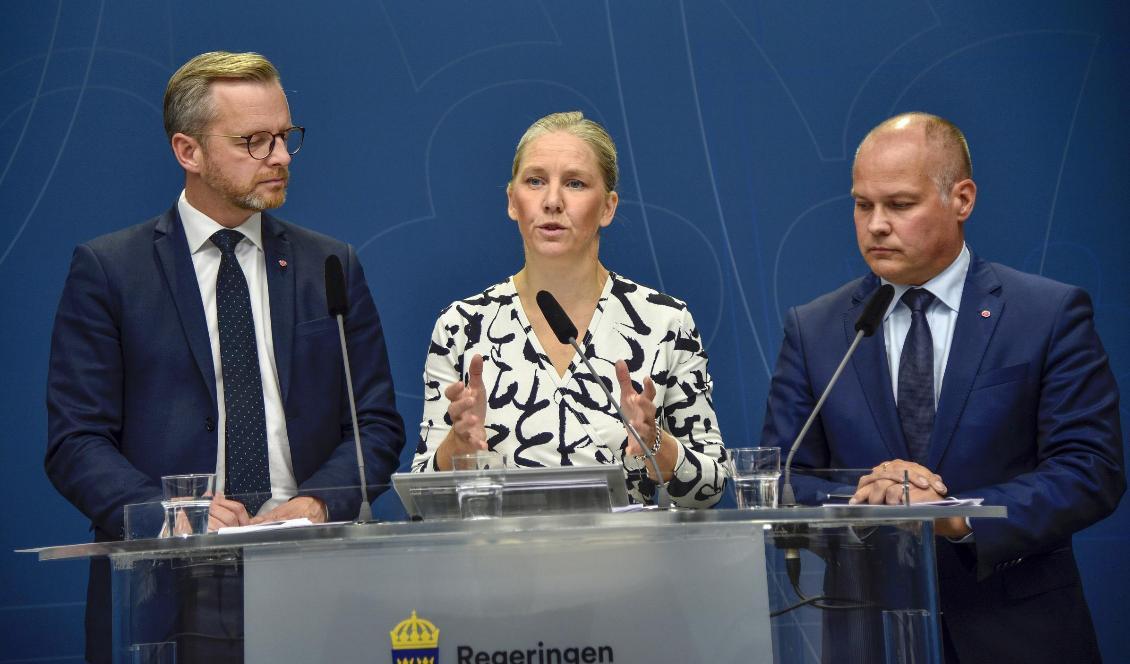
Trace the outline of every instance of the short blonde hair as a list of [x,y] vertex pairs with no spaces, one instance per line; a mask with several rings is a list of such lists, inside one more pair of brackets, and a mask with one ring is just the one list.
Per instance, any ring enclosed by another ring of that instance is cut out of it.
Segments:
[[543,135],[559,131],[564,131],[581,139],[592,148],[596,156],[604,184],[606,192],[614,191],[618,183],[618,168],[616,147],[610,135],[600,124],[585,118],[580,111],[552,113],[537,120],[526,130],[517,145],[512,166],[512,181],[517,175],[524,152],[530,142]]
[[216,112],[210,92],[210,85],[217,80],[237,80],[281,83],[279,73],[273,64],[260,54],[251,52],[241,53],[217,51],[200,54],[180,67],[169,80],[164,97],[164,125],[167,136],[171,139],[174,134],[200,135],[215,118]]

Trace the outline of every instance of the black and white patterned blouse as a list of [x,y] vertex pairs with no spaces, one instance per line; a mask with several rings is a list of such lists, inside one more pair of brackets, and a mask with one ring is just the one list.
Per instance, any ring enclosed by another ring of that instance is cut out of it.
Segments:
[[[433,455],[451,428],[444,388],[457,380],[466,380],[466,363],[478,353],[484,357],[483,381],[487,392],[486,435],[489,448],[507,454],[511,466],[542,467],[620,463],[625,466],[629,492],[637,502],[651,499],[655,484],[640,471],[644,465],[626,453],[628,439],[616,413],[582,362],[575,356],[564,376],[559,377],[533,330],[511,278],[467,299],[455,302],[442,311],[434,329],[424,371],[424,412],[412,471],[423,472],[437,470]],[[667,487],[674,503],[684,507],[708,507],[718,501],[724,485],[724,448],[711,401],[712,384],[701,339],[685,303],[610,272],[582,344],[592,365],[618,401],[620,397],[614,362],[625,359],[635,388],[642,391],[642,378],[649,374],[656,386],[656,403],[663,428],[681,443],[673,477]]]

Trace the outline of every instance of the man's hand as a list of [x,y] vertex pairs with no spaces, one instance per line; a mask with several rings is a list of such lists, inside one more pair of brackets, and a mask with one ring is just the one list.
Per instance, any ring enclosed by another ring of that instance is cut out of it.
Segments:
[[298,496],[264,514],[260,514],[250,520],[251,525],[274,521],[281,521],[306,517],[313,523],[325,523],[327,513],[324,501],[312,496]]
[[[931,502],[944,498],[948,490],[940,475],[934,473],[919,464],[898,459],[884,462],[873,468],[871,473],[862,477],[849,504],[903,504],[904,492],[902,484],[905,470],[910,483],[910,503]],[[954,539],[962,539],[972,531],[963,516],[934,519],[935,535]]]
[[213,496],[209,514],[209,522],[208,529],[211,533],[222,527],[231,526],[242,526],[250,524],[251,520],[244,505],[237,501],[226,499],[221,491]]
[[468,364],[468,383],[455,382],[445,388],[444,393],[449,401],[448,414],[452,422],[452,428],[436,452],[435,459],[437,466],[440,470],[451,470],[451,457],[458,454],[468,454],[487,449],[485,426],[486,412],[486,390],[482,379],[483,367],[483,357],[477,353]]
[[908,477],[910,485],[910,499],[912,503],[940,500],[946,495],[947,489],[940,476],[921,465],[913,462],[896,459],[884,462],[873,468],[871,473],[861,477],[849,504],[901,504],[903,500],[903,488],[904,470]]

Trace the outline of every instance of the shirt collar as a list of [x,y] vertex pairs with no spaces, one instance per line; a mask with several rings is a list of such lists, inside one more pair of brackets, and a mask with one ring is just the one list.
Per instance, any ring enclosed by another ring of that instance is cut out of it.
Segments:
[[[958,312],[964,285],[971,260],[971,255],[967,245],[963,243],[962,250],[952,263],[940,273],[920,287],[928,291],[949,308],[953,311]],[[895,293],[884,319],[889,315],[899,303],[901,296],[913,286],[895,284],[885,279],[881,279],[881,283],[893,285]]]
[[[210,242],[211,236],[216,232],[226,228],[195,208],[188,202],[182,189],[177,205],[191,255],[213,246]],[[262,252],[262,212],[255,212],[236,228]]]

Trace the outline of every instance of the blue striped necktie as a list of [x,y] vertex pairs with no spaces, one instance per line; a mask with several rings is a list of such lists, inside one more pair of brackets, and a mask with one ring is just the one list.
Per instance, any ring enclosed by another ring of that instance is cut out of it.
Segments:
[[932,337],[926,316],[926,311],[936,298],[926,289],[915,288],[908,291],[900,299],[911,311],[911,325],[904,342],[900,358],[897,394],[897,409],[911,458],[915,462],[924,463],[928,454],[929,443],[935,416],[933,345]]
[[247,281],[235,255],[235,247],[245,236],[238,231],[227,229],[212,234],[211,241],[221,250],[221,262],[217,277],[216,298],[225,411],[225,494],[243,502],[249,513],[254,515],[269,497],[271,492],[263,391],[254,324]]

